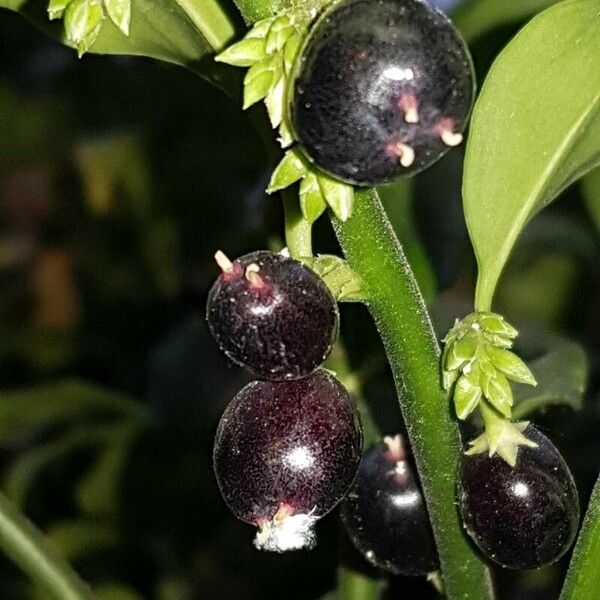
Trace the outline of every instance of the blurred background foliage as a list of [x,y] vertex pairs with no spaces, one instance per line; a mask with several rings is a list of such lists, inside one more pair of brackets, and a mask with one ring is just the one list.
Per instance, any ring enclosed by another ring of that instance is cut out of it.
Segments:
[[[0,480],[3,491],[22,508],[106,600],[315,599],[332,592],[339,560],[376,578],[351,551],[334,514],[322,522],[319,545],[313,552],[274,556],[257,553],[251,545],[252,530],[231,517],[220,498],[211,469],[212,438],[221,410],[246,380],[241,370],[227,364],[208,335],[203,316],[205,297],[216,271],[211,258],[218,247],[233,256],[259,248],[281,248],[281,206],[263,193],[269,174],[269,158],[250,120],[233,101],[188,70],[142,58],[86,56],[78,61],[74,52],[45,37],[15,13],[0,12]],[[503,276],[495,308],[521,327],[520,352],[529,359],[541,382],[536,394],[517,392],[523,414],[530,413],[565,455],[576,476],[584,506],[600,464],[598,429],[600,425],[600,172],[595,171],[529,224]],[[441,336],[455,319],[471,311],[475,266],[462,214],[461,191],[462,152],[458,148],[424,174],[381,190],[390,218],[406,249]],[[344,304],[340,369],[369,403],[382,432],[403,431],[381,343],[363,307]],[[494,58],[527,17],[552,2],[472,0],[459,9],[457,20],[470,41],[480,82]],[[556,599],[567,560],[533,573],[501,572],[497,578],[503,599]],[[44,599],[7,560],[0,558],[0,599]],[[425,581],[399,578],[386,582],[385,598],[435,598],[435,592]],[[329,224],[322,218],[315,229],[318,252],[338,252]]]

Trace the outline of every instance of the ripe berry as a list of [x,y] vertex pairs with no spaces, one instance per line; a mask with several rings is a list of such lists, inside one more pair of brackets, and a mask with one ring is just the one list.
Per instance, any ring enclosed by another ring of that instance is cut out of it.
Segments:
[[358,413],[348,393],[335,377],[321,369],[303,379],[286,382],[259,381],[251,383],[241,390],[227,408],[217,430],[213,457],[216,477],[225,502],[238,518],[259,528],[255,541],[256,548],[280,552],[293,549],[310,548],[315,544],[314,523],[328,512],[343,498],[352,483],[360,460],[362,433]]
[[325,282],[314,272],[296,260],[266,251],[260,251],[243,256],[231,263],[223,253],[217,252],[216,259],[223,271],[210,291],[207,306],[208,325],[219,346],[231,360],[247,368],[260,378],[274,380],[295,379],[309,374],[322,364],[328,355],[337,336],[339,319],[337,305]]
[[572,544],[579,523],[579,507],[576,487],[568,467],[554,445],[534,427],[530,426],[523,432],[527,438],[538,444],[536,448],[520,446],[516,466],[513,468],[497,455],[490,457],[486,454],[462,457],[459,484],[459,502],[465,528],[476,544],[484,554],[505,567],[519,569],[535,568],[552,563],[559,559]]
[[298,61],[292,100],[292,121],[295,134],[307,154],[318,166],[339,178],[358,185],[377,185],[401,176],[417,173],[435,162],[452,147],[459,144],[471,109],[474,93],[474,73],[467,46],[449,20],[434,7],[422,0],[342,0],[326,12],[314,26]]
[[347,531],[356,547],[369,562],[396,575],[422,575],[437,570],[438,561],[435,546],[424,501],[410,466],[401,436],[384,438],[384,443],[367,451],[362,458],[356,479],[349,494],[342,503],[342,518]]

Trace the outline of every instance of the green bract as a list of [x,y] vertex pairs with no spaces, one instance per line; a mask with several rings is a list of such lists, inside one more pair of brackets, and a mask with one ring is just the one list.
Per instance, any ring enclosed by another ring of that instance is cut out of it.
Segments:
[[521,433],[526,425],[519,423],[513,424],[510,420],[512,416],[513,394],[509,380],[535,386],[535,378],[525,363],[510,349],[519,332],[499,315],[488,312],[474,312],[456,323],[444,340],[446,344],[442,358],[443,384],[447,391],[454,386],[453,395],[456,412],[459,419],[465,419],[479,406],[485,423],[485,432],[471,443],[470,453],[489,451],[490,455],[497,453],[514,467],[518,446],[531,444]]
[[49,19],[52,20],[64,17],[64,23],[66,40],[77,48],[80,57],[91,48],[98,36],[106,13],[110,19],[125,35],[129,35],[129,30],[131,11],[131,0],[50,0],[47,9]]
[[[316,12],[303,7],[297,7],[283,12],[277,16],[260,21],[251,29],[242,40],[229,47],[216,57],[217,61],[240,67],[249,67],[244,80],[244,91],[243,108],[246,109],[264,99],[272,127],[278,128],[280,145],[285,149],[295,143],[288,116],[288,93],[291,75],[297,56],[310,24]],[[313,223],[329,206],[340,220],[345,221],[351,216],[354,192],[353,187],[326,174],[308,161],[299,148],[295,147],[288,151],[274,172],[267,191],[273,193],[300,181],[299,197],[302,214],[309,223]]]

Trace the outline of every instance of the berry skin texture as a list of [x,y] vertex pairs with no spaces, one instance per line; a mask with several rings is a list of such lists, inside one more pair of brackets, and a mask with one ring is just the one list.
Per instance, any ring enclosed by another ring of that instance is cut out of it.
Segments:
[[338,334],[339,316],[336,302],[324,281],[313,271],[294,259],[265,251],[259,251],[240,257],[232,263],[220,252],[216,256],[223,271],[209,292],[207,307],[207,319],[210,330],[222,351],[234,362],[246,368],[261,379],[278,380],[296,379],[309,374],[322,364],[329,354]]
[[538,444],[537,449],[524,446],[519,448],[516,466],[512,468],[499,456],[490,457],[486,454],[462,457],[459,478],[459,504],[465,528],[484,555],[505,567],[516,569],[531,569],[554,563],[566,552],[573,542],[579,524],[579,507],[578,496],[574,481],[567,465],[554,445],[542,434],[530,424],[524,432],[527,438]]
[[347,492],[356,474],[362,449],[362,432],[358,412],[348,393],[335,377],[325,370],[320,369],[304,379],[285,382],[256,381],[243,388],[225,410],[217,430],[213,456],[216,478],[226,504],[238,518],[259,528],[254,545],[260,549],[281,552],[288,550],[313,547],[315,543],[314,523],[335,507]]
[[425,575],[438,569],[438,558],[423,497],[408,460],[401,436],[385,437],[383,443],[369,450],[363,455],[355,482],[342,504],[342,518],[346,529],[355,546],[370,563],[395,575]]
[[340,179],[357,185],[375,186],[405,175],[415,174],[434,163],[453,146],[460,144],[473,102],[475,82],[473,67],[467,46],[447,17],[423,0],[341,0],[325,13],[314,26],[296,64],[291,113],[293,129],[307,156],[319,167]]

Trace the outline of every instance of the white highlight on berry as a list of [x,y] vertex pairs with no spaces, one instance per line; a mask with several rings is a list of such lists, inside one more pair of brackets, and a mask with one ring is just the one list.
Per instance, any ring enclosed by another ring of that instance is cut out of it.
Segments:
[[391,66],[383,71],[383,77],[390,80],[395,81],[410,81],[414,79],[414,71],[410,68],[405,68],[405,69],[395,66]]
[[528,485],[522,482],[517,482],[513,484],[512,489],[515,495],[516,495],[522,498],[525,498],[529,496],[529,489]]
[[311,467],[314,463],[315,457],[308,447],[301,446],[296,448],[284,456],[284,461],[290,468],[303,470]]
[[257,549],[276,552],[283,552],[291,550],[310,549],[316,545],[316,534],[314,528],[317,519],[312,512],[308,514],[302,513],[291,515],[286,508],[282,507],[271,520],[261,526],[255,537],[254,544]]
[[233,264],[229,258],[225,254],[225,253],[220,250],[215,253],[214,257],[217,264],[224,273],[231,272],[233,269]]

